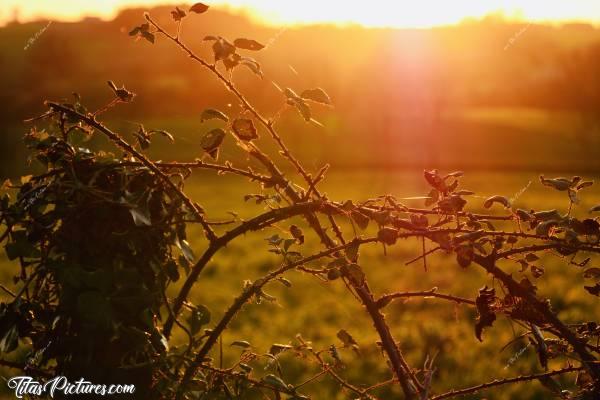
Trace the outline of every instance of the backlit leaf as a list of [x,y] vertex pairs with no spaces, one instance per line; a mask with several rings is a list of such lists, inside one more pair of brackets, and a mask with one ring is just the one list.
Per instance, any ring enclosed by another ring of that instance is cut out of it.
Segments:
[[201,117],[201,122],[202,122],[213,119],[220,119],[226,122],[229,120],[228,116],[222,112],[218,110],[210,108],[207,108],[202,112]]
[[498,203],[505,207],[506,208],[511,208],[511,204],[507,197],[497,195],[489,197],[485,200],[484,204],[484,208],[488,209],[491,208],[494,203]]
[[251,119],[238,118],[232,123],[232,128],[235,134],[240,140],[245,141],[250,141],[258,138],[256,127]]
[[257,51],[263,49],[265,46],[254,40],[250,39],[243,38],[239,38],[234,40],[234,46],[238,48],[246,50]]
[[200,3],[196,3],[190,7],[189,11],[192,12],[200,14],[205,12],[208,10],[209,6],[205,4],[198,2]]
[[303,91],[300,96],[305,99],[320,103],[329,105],[331,104],[331,100],[327,93],[323,89],[319,88],[312,89],[308,89]]

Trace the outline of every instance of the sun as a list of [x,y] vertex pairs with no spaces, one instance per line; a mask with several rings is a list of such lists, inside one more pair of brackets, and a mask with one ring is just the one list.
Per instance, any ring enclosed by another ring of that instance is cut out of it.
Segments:
[[[321,23],[334,24],[357,24],[370,27],[422,28],[459,23],[468,18],[480,18],[491,13],[499,13],[510,19],[544,22],[579,21],[598,23],[600,19],[600,0],[451,0],[420,0],[416,1],[396,0],[204,0],[205,3],[215,7],[225,7],[242,10],[254,18],[270,25],[309,24]],[[23,21],[42,18],[47,19],[76,20],[86,16],[95,16],[103,18],[111,18],[121,9],[132,6],[145,6],[150,7],[171,2],[180,3],[176,0],[89,0],[85,1],[65,0],[3,0],[0,4],[0,25],[16,17]]]
[[570,21],[579,21],[596,22],[600,21],[600,1],[594,0],[499,0],[455,0],[451,1],[439,0],[420,0],[416,1],[396,0],[360,0],[333,1],[315,0],[293,1],[271,0],[231,0],[226,2],[231,6],[245,8],[265,22],[273,24],[298,24],[317,23],[358,24],[369,27],[420,28],[456,24],[468,18],[481,18],[490,14],[500,14],[509,19],[545,22]]

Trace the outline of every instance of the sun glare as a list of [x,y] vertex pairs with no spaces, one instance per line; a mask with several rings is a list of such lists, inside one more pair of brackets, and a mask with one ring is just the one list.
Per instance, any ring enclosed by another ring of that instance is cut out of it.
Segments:
[[[597,23],[600,19],[600,0],[476,0],[421,0],[417,2],[381,0],[359,1],[354,0],[338,1],[310,0],[299,1],[295,0],[205,0],[207,4],[214,6],[224,6],[245,11],[256,19],[269,24],[310,24],[315,23],[358,24],[370,27],[380,27],[421,28],[458,23],[468,18],[480,18],[490,14],[499,14],[509,19],[545,22],[578,21]],[[0,24],[16,18],[22,21],[42,18],[47,19],[76,20],[86,16],[97,16],[103,18],[111,18],[118,10],[131,6],[151,6],[178,1],[160,0],[89,0],[85,1],[69,0],[2,0],[0,7]]]

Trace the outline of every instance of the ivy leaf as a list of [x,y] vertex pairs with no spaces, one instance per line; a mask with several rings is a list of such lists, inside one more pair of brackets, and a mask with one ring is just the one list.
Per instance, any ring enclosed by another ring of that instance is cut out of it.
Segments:
[[191,247],[187,241],[185,240],[177,240],[176,243],[177,246],[181,251],[186,260],[191,263],[194,262],[195,256],[193,251]]
[[254,40],[250,39],[243,38],[239,38],[234,40],[234,46],[240,49],[255,51],[258,51],[264,48],[265,46]]
[[91,324],[105,328],[110,325],[111,317],[111,306],[109,300],[98,291],[89,291],[81,293],[78,297],[76,306],[79,316],[85,321]]
[[196,13],[201,14],[205,12],[209,9],[209,6],[205,4],[198,2],[200,3],[196,3],[190,7],[189,11],[192,12]]
[[210,323],[211,317],[211,312],[205,305],[199,305],[194,307],[192,311],[190,317],[188,321],[192,335],[194,335],[199,332],[202,326]]
[[300,96],[302,98],[316,102],[322,104],[331,105],[331,100],[327,93],[321,88],[315,88],[313,89],[308,89],[303,91]]
[[152,225],[150,217],[148,213],[138,208],[129,208],[129,211],[132,217],[133,221],[136,226],[150,226]]
[[218,157],[218,151],[226,135],[225,130],[218,128],[212,130],[205,134],[201,140],[201,146],[209,155],[211,157],[216,160]]
[[232,128],[235,134],[240,140],[245,141],[250,141],[258,138],[257,130],[252,120],[248,119],[238,118],[232,123]]
[[0,341],[0,353],[9,353],[15,350],[18,346],[18,329],[17,325],[13,325],[10,329],[8,329]]
[[262,382],[263,382],[276,388],[287,392],[289,390],[287,385],[282,379],[275,375],[271,374],[268,375],[262,378]]
[[201,117],[201,122],[204,122],[208,120],[215,119],[219,119],[228,122],[229,120],[228,116],[222,112],[218,110],[210,108],[207,108],[202,112]]

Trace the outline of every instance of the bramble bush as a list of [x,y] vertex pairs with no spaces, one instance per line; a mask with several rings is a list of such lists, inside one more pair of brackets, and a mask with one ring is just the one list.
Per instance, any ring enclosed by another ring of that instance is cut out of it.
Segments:
[[[312,395],[304,390],[307,384],[327,377],[353,398],[374,399],[377,387],[398,385],[405,399],[441,400],[538,380],[552,396],[564,399],[594,399],[600,397],[600,326],[594,321],[565,324],[537,289],[544,272],[539,254],[551,252],[564,260],[565,268],[577,268],[590,281],[600,280],[600,269],[590,266],[590,254],[600,253],[598,220],[574,216],[573,205],[579,202],[579,192],[593,184],[580,178],[540,178],[541,184],[565,193],[566,210],[515,209],[504,196],[492,196],[482,204],[487,213],[469,212],[471,191],[460,188],[461,172],[424,171],[424,178],[431,187],[423,208],[409,208],[391,195],[374,196],[366,200],[330,199],[318,189],[330,166],[309,172],[287,147],[275,125],[280,112],[267,119],[235,86],[232,71],[245,66],[260,79],[264,77],[259,63],[248,55],[265,47],[255,40],[239,38],[232,42],[218,35],[203,38],[212,48],[214,61],[197,56],[181,39],[183,22],[207,11],[208,7],[198,2],[187,11],[177,8],[172,13],[176,33],[170,33],[149,15],[130,35],[153,43],[160,38],[171,43],[218,80],[237,99],[239,113],[205,109],[200,118],[221,124],[201,138],[201,157],[193,161],[152,161],[144,152],[156,142],[177,140],[169,132],[138,127],[132,143],[102,123],[99,115],[118,104],[134,101],[134,93],[109,81],[113,96],[101,110],[88,111],[77,94],[72,102],[47,102],[48,111],[30,122],[42,121],[44,129],[34,128],[24,137],[32,158],[46,169],[40,174],[22,177],[19,184],[5,183],[0,204],[1,242],[5,242],[6,255],[21,266],[12,288],[1,286],[10,299],[0,307],[0,353],[24,352],[24,363],[2,360],[1,364],[41,378],[58,375],[100,383],[136,384],[136,398],[186,399],[239,398],[308,399]],[[271,284],[293,285],[285,276],[292,269],[347,288],[348,296],[361,304],[378,336],[382,363],[388,365],[391,379],[368,387],[343,378],[339,347],[361,351],[351,333],[341,328],[333,345],[319,350],[299,334],[291,344],[273,344],[266,354],[251,346],[252,337],[229,344],[241,348],[240,360],[227,368],[209,356],[222,350],[222,334],[246,303],[276,300],[266,290]],[[436,394],[435,357],[427,357],[423,366],[409,366],[401,350],[402,338],[394,338],[383,311],[394,300],[407,298],[435,299],[474,307],[477,313],[472,340],[484,341],[484,334],[500,316],[513,322],[536,350],[543,372],[500,379]],[[414,240],[420,255],[410,262],[423,262],[423,274],[427,274],[427,256],[437,252],[453,254],[459,267],[466,270],[481,269],[495,279],[468,298],[431,291],[373,293],[359,257],[364,246],[380,246],[383,252],[401,240]],[[248,281],[220,319],[213,322],[209,308],[189,300],[190,291],[209,262],[231,242],[244,240],[245,234],[287,224],[289,230],[269,235],[264,249],[280,257],[280,265],[257,280]],[[219,174],[232,174],[256,183],[260,191],[246,195],[245,200],[264,205],[264,212],[244,220],[233,214],[231,221],[213,221],[185,190],[185,180],[197,170],[211,170]],[[296,110],[307,123],[319,123],[313,118],[315,105],[331,105],[331,100],[322,88],[311,88],[298,93],[289,88],[281,88],[282,106]],[[315,369],[314,376],[302,382],[286,382],[278,359],[285,353]],[[246,162],[219,162],[219,150],[224,140],[233,140],[248,156]],[[194,223],[201,227],[206,246],[192,250],[185,230]],[[103,135],[116,150],[89,150],[80,140]],[[258,146],[259,133],[274,141],[280,153],[270,155]],[[513,277],[503,266],[517,262],[533,279]],[[581,287],[590,296],[600,296],[600,282]],[[306,253],[305,242],[317,239],[321,246],[318,252]],[[185,334],[185,343],[172,343],[176,329]],[[561,369],[548,370],[549,360],[563,360]],[[281,160],[292,166],[293,177],[285,176]],[[564,375],[572,377],[567,389],[556,381]],[[305,225],[289,224],[293,217],[303,217]],[[166,295],[173,286],[179,289],[174,299]]]

